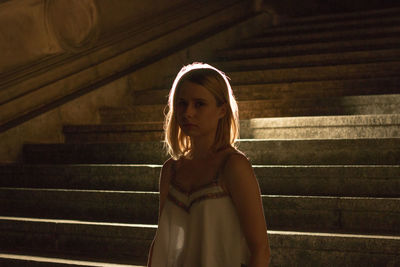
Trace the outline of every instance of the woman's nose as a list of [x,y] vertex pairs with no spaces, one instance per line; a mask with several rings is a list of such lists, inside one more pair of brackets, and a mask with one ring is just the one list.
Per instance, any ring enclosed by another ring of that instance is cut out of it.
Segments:
[[195,109],[193,103],[192,105],[191,103],[187,105],[184,112],[184,116],[187,117],[193,117],[195,113]]

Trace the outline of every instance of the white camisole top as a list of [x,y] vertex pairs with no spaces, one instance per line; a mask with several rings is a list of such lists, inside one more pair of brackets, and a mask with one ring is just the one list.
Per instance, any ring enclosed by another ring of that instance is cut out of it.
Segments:
[[150,267],[245,267],[248,263],[250,254],[239,220],[235,207],[229,194],[218,184],[218,176],[209,184],[203,186],[189,193],[181,189],[172,176],[167,199],[164,205],[160,219],[153,246],[153,250],[150,256]]

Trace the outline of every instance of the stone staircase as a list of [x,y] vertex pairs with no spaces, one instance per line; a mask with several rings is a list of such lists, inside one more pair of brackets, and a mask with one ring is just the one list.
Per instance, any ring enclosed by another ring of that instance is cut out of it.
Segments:
[[[272,266],[400,266],[400,74],[400,9],[378,11],[295,19],[265,30],[264,34],[242,42],[241,46],[217,52],[214,64],[226,72],[231,78],[234,90],[239,102],[241,122],[241,139],[238,147],[251,158],[261,189],[272,252]],[[24,165],[0,165],[0,215],[0,266],[145,266],[147,251],[156,229],[158,202],[158,176],[162,162],[167,158],[160,140],[162,133],[162,116],[168,90],[156,88],[136,92],[136,104],[129,107],[105,107],[100,111],[103,121],[102,125],[68,125],[64,128],[66,144],[27,144],[23,151]]]

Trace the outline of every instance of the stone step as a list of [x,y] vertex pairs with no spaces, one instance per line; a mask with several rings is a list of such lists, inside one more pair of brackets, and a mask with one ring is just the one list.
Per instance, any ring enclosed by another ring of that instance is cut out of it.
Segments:
[[[0,199],[3,204],[0,208],[1,214],[5,216],[84,220],[93,221],[156,224],[158,215],[158,193],[154,192],[130,191],[78,190],[11,188],[0,188]],[[262,195],[265,214],[269,229],[278,230],[323,231],[331,232],[336,231],[358,233],[368,233],[391,234],[400,232],[400,198],[343,197]]]
[[289,35],[279,35],[275,36],[270,34],[264,35],[260,35],[243,41],[237,46],[244,47],[271,46],[292,44],[308,43],[322,40],[325,42],[341,40],[364,39],[382,37],[395,37],[400,31],[400,19],[394,23],[392,22],[385,24],[367,26],[363,25],[357,25],[358,27],[343,28],[325,30],[306,32],[297,32]]
[[371,138],[400,138],[400,114],[375,114],[373,115],[323,116],[303,117],[267,118],[258,118],[241,121],[241,137],[245,139],[255,138],[256,139],[323,139],[341,139],[346,138],[350,139]]
[[288,56],[266,57],[248,58],[244,59],[232,60],[226,59],[226,60],[213,63],[218,68],[227,72],[230,71],[256,70],[263,69],[269,69],[290,68],[299,67],[324,66],[346,64],[355,64],[368,63],[381,62],[398,61],[400,58],[400,49],[370,49],[372,50],[352,51],[347,51],[340,53],[334,52],[328,53],[314,54],[298,55]]
[[92,164],[86,165],[82,164],[66,165],[36,165],[14,164],[8,165],[0,165],[0,187],[41,188],[66,189],[108,190],[129,191],[158,191],[158,180],[161,169],[161,165],[138,164]]
[[312,116],[352,115],[381,114],[396,114],[400,113],[400,94],[394,94],[392,95],[373,95],[324,98],[287,99],[277,100],[244,101],[239,104],[240,118],[245,119],[257,118],[274,117]]
[[[140,225],[101,223],[21,218],[0,217],[0,239],[6,241],[3,249],[22,250],[32,253],[38,251],[38,245],[42,245],[48,252],[55,254],[84,254],[94,255],[99,259],[133,261],[140,261],[144,264],[147,257],[147,250],[156,230],[156,225]],[[362,235],[332,233],[320,233],[277,231],[268,231],[272,254],[272,261],[270,266],[307,266],[311,262],[316,266],[395,266],[400,260],[400,236],[392,236]]]
[[4,187],[0,189],[0,197],[2,204],[0,208],[0,214],[6,216],[67,219],[100,221],[105,222],[150,223],[157,223],[158,207],[158,192],[135,191],[86,190],[66,189],[15,188],[8,188]]
[[284,20],[280,21],[280,27],[285,28],[286,27],[307,25],[307,24],[311,26],[329,24],[333,22],[342,22],[357,23],[362,25],[367,24],[378,24],[390,20],[397,18],[400,13],[400,8],[391,6],[392,7],[372,10],[361,10],[341,13],[317,15],[313,16],[299,17],[288,18]]
[[399,248],[400,236],[394,236],[355,235],[347,234],[311,233],[304,232],[270,231],[269,235],[272,253],[271,266],[311,266],[350,266],[395,266],[400,260]]
[[[253,165],[255,173],[259,183],[262,194],[275,195],[296,195],[374,197],[400,197],[400,165],[394,165],[295,165]],[[72,189],[130,191],[158,191],[158,182],[161,165],[140,165],[6,165],[0,166],[0,187]]]
[[228,75],[234,83],[244,84],[267,83],[273,83],[295,81],[329,80],[344,79],[358,79],[376,77],[398,76],[400,69],[400,61],[393,61],[391,62],[381,62],[375,63],[355,64],[328,66],[305,67],[299,68],[269,69],[263,69],[247,71],[237,71],[229,72]]
[[145,259],[151,242],[154,236],[156,225],[145,225],[114,223],[105,223],[85,221],[63,220],[8,217],[3,217],[0,217],[0,238],[2,246],[0,253],[4,251],[15,254],[21,253],[38,256],[70,257],[75,258],[90,258],[102,262],[134,264],[141,265],[145,265]]
[[256,164],[309,165],[346,165],[352,164],[354,165],[377,164],[390,165],[400,163],[400,138],[392,138],[376,139],[372,138],[370,139],[353,139],[299,140],[289,140],[245,139],[239,143],[239,149],[245,152],[252,162]]
[[398,76],[400,69],[400,61],[393,61],[391,62],[381,62],[375,63],[355,64],[328,66],[305,67],[299,68],[269,69],[262,69],[247,71],[237,71],[229,72],[228,75],[234,83],[243,84],[270,83],[304,81],[338,80],[355,79],[359,79],[375,77],[379,77]]
[[91,261],[79,259],[64,258],[56,257],[49,257],[30,255],[2,253],[0,252],[0,266],[15,267],[25,266],[34,267],[80,267],[84,266],[97,267],[105,267],[103,266],[112,267],[145,267],[144,263],[140,265],[125,264],[106,262]]
[[[358,96],[328,97],[288,98],[264,100],[251,100],[238,102],[240,119],[266,118],[273,117],[313,116],[353,115],[380,114],[400,114],[400,94],[389,94],[387,95],[364,95]],[[99,110],[102,124],[128,123],[149,122],[156,122],[161,123],[164,119],[164,110],[166,106],[162,104],[154,105],[139,105],[127,107],[104,107]]]
[[386,197],[400,197],[400,165],[340,165],[336,166],[332,165],[300,165],[253,165],[256,177],[257,177],[262,194],[277,195],[289,195],[306,196],[308,195],[321,196]]
[[[364,138],[387,138],[400,137],[400,114],[375,114],[371,115],[322,116],[302,117],[259,118],[244,120],[240,120],[240,136],[243,140],[252,138],[259,139],[328,139],[347,138],[351,139]],[[68,125],[64,127],[65,143],[108,143],[148,141],[160,141],[164,139],[163,128],[163,124],[155,122],[142,124],[136,123],[88,125]],[[152,126],[146,131],[144,126],[148,126]]]
[[342,17],[343,14],[339,14],[338,19],[333,16],[329,17],[325,16],[321,16],[319,21],[313,17],[303,17],[288,19],[285,24],[283,20],[278,26],[264,29],[264,35],[269,35],[274,36],[296,34],[303,33],[327,31],[336,31],[348,29],[357,29],[378,26],[384,27],[390,25],[395,25],[399,23],[399,9],[392,9],[384,11],[379,11],[374,15],[362,16],[353,16],[355,13],[349,13]]
[[[400,138],[366,139],[339,139],[291,140],[243,139],[238,141],[239,149],[249,157],[253,164],[274,165],[345,165],[359,165],[372,164],[397,165],[400,161]],[[24,162],[28,164],[113,164],[133,163],[138,164],[162,164],[168,157],[163,147],[163,142],[118,143],[86,144],[28,144],[24,146],[23,151]]]
[[140,105],[125,107],[103,107],[99,109],[99,112],[102,124],[127,123],[140,123],[140,124],[144,122],[149,123],[153,123],[155,122],[159,124],[163,121],[164,117],[164,111],[166,108],[166,104],[158,104],[154,105]]
[[[263,195],[262,198],[269,229],[280,230],[333,231],[360,233],[383,233],[388,234],[400,232],[400,198],[340,197],[306,196],[293,196]],[[49,189],[0,188],[0,197],[4,204],[0,209],[2,215],[6,216],[67,219],[98,221],[108,222],[145,223],[153,224],[157,223],[158,205],[158,193],[133,191],[62,190]]]
[[24,157],[23,162],[29,164],[128,164],[162,164],[168,157],[163,147],[163,143],[159,141],[153,141],[151,142],[117,143],[83,144],[28,144],[24,146],[23,151]]
[[302,44],[289,44],[276,46],[235,48],[217,51],[216,55],[223,60],[247,59],[265,57],[279,57],[301,55],[308,55],[326,53],[340,53],[352,51],[367,51],[377,49],[394,49],[399,47],[400,42],[400,38],[396,37],[382,37],[380,38],[362,39],[342,40],[327,42],[322,41]]
[[159,141],[163,140],[163,122],[153,122],[151,123],[140,123],[118,124],[108,124],[86,125],[66,125],[63,127],[63,131],[66,143],[105,143],[126,142],[149,141]]
[[[277,83],[243,84],[232,84],[232,88],[234,92],[235,96],[238,101],[269,99],[306,98],[312,96],[317,98],[328,97],[334,97],[356,95],[365,95],[388,94],[400,93],[400,77],[392,77],[387,77],[363,79],[334,80],[318,81],[287,82]],[[169,89],[153,89],[149,90],[134,91],[134,105],[166,104]],[[251,62],[249,59],[245,62]]]

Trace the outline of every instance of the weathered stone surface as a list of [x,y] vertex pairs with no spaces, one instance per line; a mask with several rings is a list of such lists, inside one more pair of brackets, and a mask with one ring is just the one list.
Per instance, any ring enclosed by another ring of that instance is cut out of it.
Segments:
[[400,8],[391,8],[389,9],[385,9],[375,10],[371,13],[360,14],[356,16],[351,16],[355,13],[342,14],[338,14],[330,16],[316,16],[293,18],[287,21],[283,21],[274,27],[264,29],[264,36],[276,37],[282,35],[293,35],[306,34],[312,32],[321,32],[323,31],[334,32],[352,29],[356,28],[356,29],[379,26],[385,27],[399,24],[398,14],[400,13]]
[[70,258],[66,259],[66,258],[42,256],[23,255],[15,254],[6,254],[2,253],[4,254],[0,254],[0,265],[10,267],[30,266],[31,267],[75,267],[90,266],[101,267],[105,266],[114,267],[145,267],[145,265],[138,263],[134,265],[130,264],[116,263],[105,262],[95,261],[89,259],[85,260],[81,258],[78,260]]
[[[259,139],[239,140],[238,146],[250,159],[253,164],[284,164],[297,165],[301,164],[312,165],[330,165],[381,164],[399,164],[400,154],[399,138],[393,138],[375,139],[370,139],[292,140],[265,140]],[[54,164],[111,163],[130,163],[161,164],[168,158],[161,142],[137,142],[139,143],[93,144],[60,144],[26,145],[24,149],[25,163],[46,164],[50,163]]]
[[[304,196],[311,195],[320,196],[400,197],[400,165],[254,165],[254,170],[260,186],[261,192],[268,195],[291,195]],[[113,165],[109,164],[103,165],[80,165],[0,165],[0,187],[7,187],[82,189],[132,191],[158,191],[158,182],[161,165]]]
[[[351,64],[345,65],[323,66],[295,68],[272,69],[261,69],[249,71],[239,71],[229,72],[228,76],[237,83],[242,84],[267,83],[288,82],[302,81],[321,80],[352,79],[378,77],[389,76],[396,76],[400,70],[400,61],[391,61],[389,62],[368,63],[362,64]],[[257,56],[261,56],[258,53]]]
[[0,165],[0,187],[45,188],[49,188],[107,190],[140,191],[158,191],[158,180],[161,169],[160,165],[137,164],[111,165],[113,164],[95,165],[86,165],[82,164],[72,165],[14,165]]
[[41,59],[46,56],[54,56],[64,51],[61,48],[45,27],[43,10],[44,11],[43,1],[27,0],[22,0],[17,2],[11,1],[3,1],[0,5],[0,22],[2,35],[0,37],[0,49],[2,52],[2,59],[0,63],[0,73],[2,74],[24,64],[30,64]]
[[146,122],[162,122],[164,117],[164,111],[166,107],[165,105],[139,105],[137,106],[133,106],[121,108],[108,107],[104,107],[99,110],[101,117],[103,123],[110,123],[133,122],[141,122],[139,123]]
[[242,59],[247,58],[268,57],[266,56],[272,57],[294,55],[315,54],[337,52],[355,51],[359,50],[382,49],[397,48],[400,42],[400,39],[396,37],[382,37],[382,38],[341,41],[327,42],[318,42],[307,44],[291,45],[272,47],[236,48],[238,49],[225,50],[219,51],[218,54],[221,58],[228,59]]
[[[296,31],[300,31],[304,28],[319,28],[329,29],[332,27],[344,26],[348,27],[362,25],[377,25],[387,18],[395,19],[399,17],[395,16],[400,13],[400,8],[395,5],[391,5],[384,7],[382,6],[382,2],[376,1],[377,6],[368,9],[352,9],[351,12],[336,12],[333,14],[311,14],[304,16],[293,17],[288,19],[282,19],[278,26],[271,29],[267,29],[268,32],[278,33],[285,30],[291,29]],[[358,6],[362,2],[358,2],[354,7]]]
[[271,231],[269,233],[272,252],[272,266],[293,266],[297,265],[306,266],[310,265],[321,266],[366,266],[370,265],[375,266],[395,266],[400,259],[398,252],[400,239],[396,236],[353,235],[347,234],[336,234],[289,232],[279,232]]
[[63,124],[67,123],[71,124],[86,123],[100,123],[99,116],[97,109],[97,104],[104,103],[101,105],[110,105],[116,101],[121,102],[126,101],[127,79],[121,79],[107,85],[80,98],[70,102],[58,108],[41,115],[18,126],[1,133],[0,138],[2,141],[0,145],[0,162],[12,162],[19,161],[23,144],[27,142],[37,143],[50,142],[56,142],[60,143],[64,142],[64,137],[62,133]]
[[[156,226],[152,225],[147,226],[139,225],[80,222],[72,221],[42,220],[2,217],[0,221],[0,237],[10,249],[15,249],[14,245],[18,244],[31,254],[38,253],[38,244],[42,244],[43,248],[47,248],[47,253],[77,255],[84,253],[101,260],[106,256],[108,261],[120,262],[125,261],[145,264],[147,253],[147,249],[156,230]],[[344,234],[274,231],[270,230],[269,235],[272,251],[272,266],[282,266],[299,264],[306,265],[313,263],[317,265],[332,266],[340,265],[344,266],[371,265],[369,264],[394,266],[399,261],[400,239],[394,236],[354,235]]]
[[[158,215],[158,193],[133,191],[68,190],[54,189],[26,189],[0,188],[0,197],[3,204],[0,210],[3,216],[65,219],[106,222],[117,222],[147,224],[156,224]],[[311,196],[283,196],[263,195],[262,199],[266,218],[270,230],[289,230],[330,232],[334,231],[360,233],[377,233],[394,234],[400,232],[400,200],[396,198],[333,197]]]
[[400,114],[379,114],[377,115],[364,115],[342,116],[324,116],[302,117],[270,118],[265,118],[253,119],[241,121],[241,138],[270,139],[338,139],[348,138],[350,139],[367,138],[385,138],[400,137]]
[[254,164],[258,164],[305,165],[356,165],[375,164],[398,164],[400,157],[399,138],[389,138],[381,139],[377,139],[350,139],[304,140],[244,140],[239,143],[239,149],[245,152],[250,159]]
[[[75,0],[69,1],[60,0],[62,1],[45,1],[45,20],[47,29],[55,38],[63,49],[67,51],[75,52],[94,45],[98,40],[100,34],[101,16],[98,12],[103,9],[98,7],[101,2],[92,0],[76,1]],[[108,12],[108,14],[112,13],[114,12]]]
[[[359,233],[389,233],[396,234],[400,230],[397,225],[400,219],[400,213],[397,207],[400,201],[398,198],[388,199],[353,198],[339,197],[293,196],[263,196],[263,203],[265,211],[266,220],[268,221],[269,229],[292,230],[308,231],[309,228],[314,232],[329,232],[333,231]],[[380,223],[381,218],[389,216],[384,222]]]
[[122,224],[59,220],[19,218],[0,217],[0,237],[4,246],[9,251],[14,251],[18,248],[27,252],[27,254],[52,255],[62,255],[93,259],[94,258],[110,262],[136,262],[144,259],[151,241],[154,236],[156,226],[152,225],[144,225]]
[[370,197],[400,197],[400,181],[398,178],[400,174],[400,165],[337,165],[253,165],[255,174],[258,179],[259,185],[263,194],[276,195],[288,195],[305,196],[309,195],[318,196],[342,196],[355,197],[359,196]]
[[240,118],[245,119],[250,118],[273,117],[302,116],[345,115],[379,114],[394,114],[399,113],[400,107],[399,103],[400,97],[396,94],[391,95],[374,95],[337,97],[327,98],[307,98],[274,100],[246,101],[239,102],[240,114]]
[[65,125],[63,131],[66,138],[65,143],[91,143],[122,142],[152,141],[163,140],[163,123],[133,123],[131,124],[114,124],[104,125],[106,124],[98,125]]
[[115,163],[119,164],[126,163],[160,164],[168,158],[161,142],[138,142],[136,143],[84,144],[59,144],[37,145],[29,145],[25,146],[26,153],[24,152],[26,163],[32,162],[37,163],[44,163],[59,164],[102,163],[106,164]]
[[370,38],[386,36],[394,36],[399,33],[400,29],[399,27],[400,21],[397,17],[386,17],[372,25],[366,25],[369,21],[364,19],[363,24],[357,25],[353,24],[346,28],[340,27],[336,29],[334,28],[328,31],[316,31],[311,29],[307,32],[305,29],[303,32],[297,31],[291,34],[281,35],[271,35],[267,33],[266,34],[244,40],[241,46],[245,47],[281,45],[283,44],[308,43],[314,41],[321,41],[319,40],[329,41],[349,39]]
[[223,70],[228,71],[242,70],[273,69],[293,67],[318,66],[336,65],[345,64],[353,64],[368,63],[386,61],[394,61],[400,58],[400,49],[381,49],[371,50],[373,49],[366,51],[352,51],[340,53],[335,52],[315,54],[307,55],[309,54],[301,55],[274,57],[259,57],[252,59],[232,60],[226,59],[225,61],[215,62],[216,66]]
[[148,141],[163,140],[163,130],[157,131],[136,131],[122,132],[96,133],[98,132],[90,133],[85,133],[75,132],[74,134],[68,133],[66,135],[66,143],[108,143],[106,142],[114,143],[127,142]]
[[0,188],[0,198],[4,204],[0,209],[1,213],[6,216],[23,217],[42,218],[70,219],[92,221],[111,222],[148,223],[156,223],[158,214],[158,193],[153,192],[135,191],[76,190],[70,189],[46,189]]

